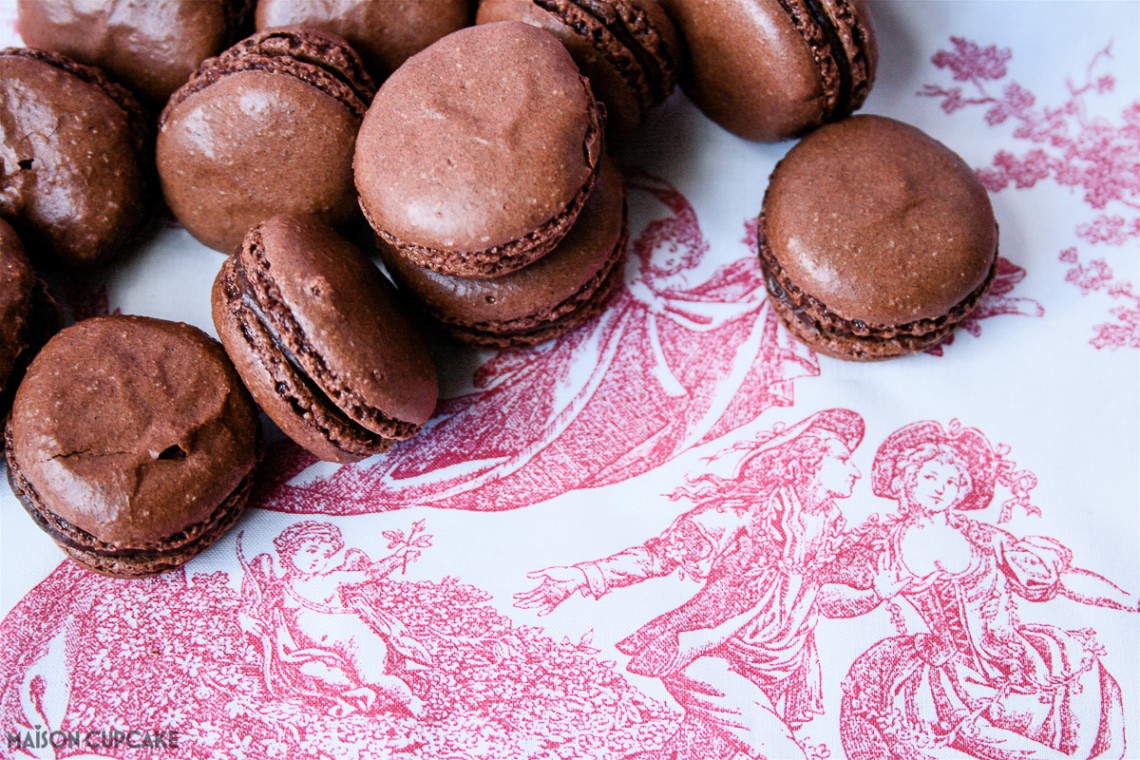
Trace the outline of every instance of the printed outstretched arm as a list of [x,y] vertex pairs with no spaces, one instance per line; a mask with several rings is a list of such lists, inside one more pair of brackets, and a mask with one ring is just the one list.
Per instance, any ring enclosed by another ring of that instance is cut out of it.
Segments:
[[515,595],[515,606],[524,609],[537,609],[540,615],[548,614],[564,601],[576,593],[586,595],[587,591],[596,598],[614,588],[626,586],[651,577],[668,574],[671,569],[664,568],[659,560],[646,547],[635,547],[603,559],[566,566],[554,566],[528,573],[528,578],[539,580],[538,587]]
[[1128,592],[1097,573],[1083,569],[1070,567],[1063,573],[1059,590],[1062,595],[1084,604],[1130,612],[1140,612],[1140,597],[1136,594]]

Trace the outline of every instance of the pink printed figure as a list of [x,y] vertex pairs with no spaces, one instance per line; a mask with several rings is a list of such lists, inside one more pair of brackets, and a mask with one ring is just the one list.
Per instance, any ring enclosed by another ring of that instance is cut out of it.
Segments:
[[401,551],[374,563],[360,549],[346,549],[340,529],[329,523],[304,520],[285,529],[272,541],[279,557],[276,566],[270,554],[259,554],[246,566],[242,594],[246,607],[239,617],[242,628],[258,641],[263,656],[265,685],[270,694],[298,694],[333,702],[329,713],[335,716],[397,707],[416,717],[422,713],[424,703],[393,670],[406,668],[405,662],[431,665],[431,653],[410,635],[403,623],[359,593],[360,587],[379,582],[416,555]]
[[849,497],[860,474],[850,457],[864,435],[863,419],[851,410],[830,409],[721,453],[717,458],[744,451],[730,478],[705,474],[671,495],[696,503],[661,535],[612,556],[567,567],[551,567],[530,574],[541,582],[533,589],[516,595],[516,606],[547,613],[577,593],[596,598],[626,586],[673,573],[703,579],[703,587],[688,603],[653,620],[617,645],[632,658],[627,669],[636,674],[659,678],[686,713],[682,723],[660,753],[671,758],[805,758],[807,753],[792,731],[822,711],[820,666],[813,629],[835,588],[846,582],[839,552],[848,539],[838,501]]
[[[984,47],[963,37],[950,37],[953,50],[940,50],[931,58],[936,67],[948,71],[956,86],[928,84],[917,94],[938,99],[947,115],[966,108],[985,107],[984,120],[990,128],[1011,123],[1013,138],[1028,144],[1021,153],[1003,149],[994,156],[991,166],[977,170],[978,176],[990,192],[1030,188],[1048,180],[1081,192],[1082,201],[1097,213],[1075,227],[1076,236],[1090,245],[1105,245],[1135,252],[1140,231],[1140,101],[1134,101],[1123,109],[1117,124],[1106,115],[1096,115],[1091,99],[1116,89],[1116,79],[1101,68],[1112,59],[1111,44],[1096,54],[1088,64],[1082,83],[1066,82],[1069,97],[1060,105],[1037,107],[1037,96],[1013,80],[997,87],[1007,76],[1012,50],[991,45]],[[1060,251],[1059,259],[1070,266],[1064,280],[1078,286],[1084,295],[1097,291],[1116,302],[1109,311],[1117,320],[1097,325],[1090,344],[1097,348],[1140,348],[1140,297],[1131,281],[1116,276],[1106,258],[1084,261],[1075,246]]]
[[660,466],[694,446],[712,440],[754,419],[769,407],[790,404],[793,378],[819,373],[814,354],[788,336],[768,306],[759,264],[751,252],[709,274],[698,274],[709,248],[690,203],[666,181],[638,172],[626,172],[631,190],[668,213],[650,222],[632,244],[623,284],[600,317],[558,340],[535,348],[494,354],[475,374],[473,391],[441,403],[433,421],[413,440],[398,446],[391,456],[340,469],[329,477],[306,478],[303,459],[293,461],[286,478],[276,481],[269,507],[286,511],[356,514],[424,504],[487,511],[522,507],[572,490],[620,482]]
[[1118,684],[1100,663],[1093,631],[1019,622],[1018,608],[1022,601],[1043,602],[1060,595],[1088,605],[1136,612],[1138,600],[1106,579],[1072,564],[1072,553],[1057,540],[1035,536],[1020,539],[999,528],[970,519],[966,514],[990,505],[997,483],[1007,480],[1011,469],[980,431],[951,423],[949,430],[930,420],[902,427],[882,442],[873,464],[872,485],[876,495],[896,500],[899,514],[864,534],[860,548],[846,551],[849,565],[864,564],[864,577],[874,579],[862,596],[868,605],[858,611],[854,594],[848,600],[850,615],[869,610],[885,599],[906,601],[919,613],[928,630],[907,634],[900,610],[892,610],[901,635],[881,641],[855,660],[846,678],[840,719],[843,746],[851,759],[977,757],[1005,760],[1030,757],[1119,758],[1125,753],[1123,708]]

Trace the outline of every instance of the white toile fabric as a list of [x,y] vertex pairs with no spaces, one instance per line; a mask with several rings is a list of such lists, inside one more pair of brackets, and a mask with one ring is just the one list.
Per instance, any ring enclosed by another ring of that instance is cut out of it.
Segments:
[[[624,284],[602,316],[558,341],[528,351],[492,354],[439,345],[445,399],[427,430],[389,455],[342,468],[319,463],[284,440],[270,444],[254,504],[232,532],[181,571],[147,581],[115,581],[79,571],[34,525],[5,487],[0,500],[0,757],[164,757],[220,757],[621,758],[1140,757],[1140,48],[1140,5],[1134,2],[879,1],[872,4],[881,47],[879,78],[864,110],[914,123],[961,154],[989,188],[1000,225],[1002,262],[994,289],[963,329],[934,351],[884,364],[849,364],[817,356],[792,340],[770,311],[754,251],[756,217],[769,173],[791,144],[753,145],[726,134],[677,93],[634,140],[612,147],[627,176],[633,222]],[[51,284],[75,317],[116,310],[190,322],[210,331],[209,288],[222,259],[169,223],[100,282],[55,277]],[[13,0],[0,0],[0,44],[19,44]]]

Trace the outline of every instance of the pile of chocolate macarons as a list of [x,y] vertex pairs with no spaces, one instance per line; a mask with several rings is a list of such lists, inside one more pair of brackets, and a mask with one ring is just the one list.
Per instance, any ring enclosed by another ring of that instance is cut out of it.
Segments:
[[[944,339],[980,300],[996,269],[997,228],[986,194],[962,160],[919,130],[888,118],[857,115],[874,82],[879,47],[865,0],[429,0],[396,4],[373,0],[169,1],[146,8],[126,2],[19,0],[20,31],[28,47],[0,50],[0,386],[9,482],[29,513],[77,563],[101,573],[137,577],[177,567],[215,541],[237,518],[249,497],[262,444],[259,408],[288,436],[323,460],[349,463],[387,450],[428,424],[438,397],[437,367],[427,337],[439,333],[474,347],[526,349],[571,331],[600,312],[622,276],[629,220],[621,170],[607,154],[607,138],[632,136],[678,83],[707,117],[744,139],[769,142],[799,138],[772,175],[759,213],[759,255],[775,309],[796,336],[822,353],[846,359],[882,359],[919,351]],[[143,315],[95,317],[68,326],[38,272],[81,271],[92,278],[147,239],[162,205],[195,239],[220,252],[211,309],[220,344],[196,328]]]

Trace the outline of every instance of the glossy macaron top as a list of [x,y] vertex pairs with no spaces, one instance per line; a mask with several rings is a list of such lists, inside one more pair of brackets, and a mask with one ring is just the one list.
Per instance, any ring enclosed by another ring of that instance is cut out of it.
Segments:
[[686,57],[682,77],[684,90],[707,116],[733,133],[750,140],[773,141],[800,135],[822,124],[845,117],[862,105],[874,81],[878,55],[877,41],[867,0],[662,0],[685,40]]
[[184,83],[204,59],[216,54],[241,37],[252,8],[252,0],[167,0],[143,3],[127,0],[93,3],[76,0],[19,0],[17,5],[21,36],[27,45],[54,50],[87,64],[98,66],[118,81],[128,86],[145,101],[160,107],[174,90]]
[[171,98],[160,118],[156,158],[166,200],[179,221],[206,246],[228,253],[239,246],[246,231],[254,224],[277,213],[314,213],[333,226],[344,224],[356,215],[356,196],[352,178],[352,151],[359,125],[374,88],[357,54],[339,37],[307,29],[284,29],[257,33],[206,62]]
[[671,21],[656,0],[480,0],[477,18],[479,23],[508,20],[520,20],[546,30],[562,41],[590,82],[595,96],[606,105],[607,129],[620,134],[628,133],[642,123],[650,110],[665,101],[673,90],[678,77],[681,52],[679,41]]
[[220,345],[194,326],[143,317],[111,316],[84,320],[58,333],[36,357],[17,393],[9,422],[9,468],[30,487],[35,505],[110,546],[148,549],[197,524],[205,523],[251,474],[256,462],[258,423],[256,410]]
[[0,49],[0,163],[4,168],[4,182],[0,192],[0,215],[17,229],[32,258],[58,265],[87,266],[104,262],[118,254],[147,221],[152,186],[151,131],[141,107],[127,89],[108,80],[101,71],[51,51],[29,48]]
[[553,251],[531,265],[494,279],[472,279],[447,276],[417,266],[398,256],[383,251],[385,263],[392,269],[397,280],[415,294],[430,314],[445,322],[466,326],[484,323],[487,327],[533,317],[537,322],[571,301],[621,257],[619,246],[624,237],[625,197],[621,175],[611,160],[604,158],[597,183],[574,227]]
[[599,111],[589,86],[565,48],[551,34],[519,21],[472,26],[447,36],[411,58],[382,85],[366,116],[356,144],[355,175],[362,209],[377,233],[422,265],[459,276],[495,276],[523,266],[550,250],[571,226],[593,185],[602,149]]
[[989,197],[969,166],[951,150],[913,126],[880,116],[857,116],[822,128],[801,140],[774,169],[763,203],[763,225],[768,251],[785,278],[843,320],[857,320],[872,328],[939,318],[970,297],[985,283],[997,257],[997,227]]
[[296,0],[258,0],[254,22],[258,30],[287,26],[302,26],[334,33],[346,39],[363,58],[373,77],[379,80],[398,68],[406,59],[440,38],[469,24],[471,13],[468,0],[418,0],[414,2],[379,2],[375,0],[323,0],[319,2],[300,2]]

